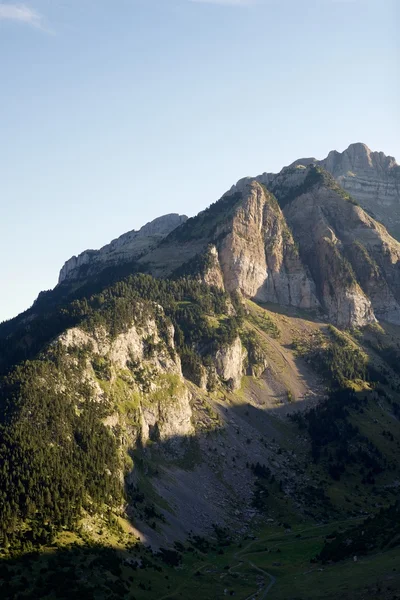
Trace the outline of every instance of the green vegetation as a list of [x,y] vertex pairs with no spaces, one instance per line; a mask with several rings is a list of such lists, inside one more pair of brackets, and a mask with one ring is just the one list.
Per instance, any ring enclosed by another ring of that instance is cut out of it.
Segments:
[[[0,326],[0,545],[4,560],[0,564],[0,596],[15,598],[136,598],[213,598],[231,594],[244,599],[272,584],[270,598],[334,598],[333,578],[340,572],[331,566],[326,582],[318,575],[321,564],[363,555],[373,562],[372,551],[384,552],[390,565],[400,532],[390,524],[398,521],[398,508],[393,505],[398,468],[400,399],[398,347],[382,331],[342,332],[331,326],[313,323],[323,331],[307,339],[287,317],[275,317],[254,304],[201,283],[196,277],[213,265],[209,251],[165,281],[137,273],[111,284],[109,274],[78,289],[61,302],[57,294],[43,297],[35,306],[36,316]],[[140,546],[124,518],[124,503],[129,503],[131,516],[163,536],[164,509],[172,511],[150,480],[172,464],[174,469],[194,469],[203,463],[204,440],[216,440],[209,450],[216,453],[213,476],[229,485],[222,469],[231,463],[236,475],[250,482],[248,512],[257,511],[261,533],[249,543],[243,539],[250,531],[230,531],[216,524],[209,538],[197,536],[154,553]],[[284,420],[284,402],[268,420],[256,389],[234,393],[221,386],[212,360],[217,350],[232,343],[239,335],[247,352],[247,374],[257,376],[265,369],[266,354],[273,365],[274,351],[283,365],[276,391],[273,378],[259,382],[287,398],[291,418]],[[171,410],[187,391],[191,392],[197,437],[184,440],[185,451],[168,458],[168,442],[162,442],[158,423],[150,427],[147,447],[130,440],[140,440],[140,408]],[[88,343],[71,349],[55,341],[68,327],[78,327],[92,337],[98,332],[112,340],[133,326],[143,335],[144,362],[132,357],[122,369]],[[299,395],[293,383],[299,356],[318,372],[330,387],[325,399],[305,412],[293,412]],[[199,237],[221,226],[240,197],[231,196],[207,210],[201,219],[188,224],[190,234]],[[172,373],[158,373],[151,359],[167,362],[179,355],[185,377],[203,388],[198,390]],[[288,362],[288,349],[270,339],[290,340],[293,327],[302,337],[292,345],[298,356]],[[381,506],[385,509],[356,528],[356,517]],[[343,566],[350,599],[353,591],[350,561]],[[255,447],[255,454],[243,469],[240,452]],[[376,574],[386,573],[383,563],[376,559]],[[339,522],[345,514],[353,518],[343,529]],[[185,241],[184,226],[172,234]],[[309,590],[304,575],[318,586]],[[151,322],[158,335],[146,333]],[[270,431],[278,432],[278,442],[269,435]],[[60,540],[74,539],[65,548]],[[241,397],[249,404],[234,404]],[[92,541],[104,539],[102,547]],[[97,389],[89,384],[88,372]]]
[[209,245],[205,251],[197,255],[193,258],[176,269],[171,277],[174,279],[178,279],[182,277],[191,277],[204,276],[209,270],[217,265],[217,259],[211,252],[211,245]]
[[326,543],[317,558],[323,562],[332,561],[340,561],[350,557],[369,554],[374,551],[381,551],[400,546],[400,504],[398,504],[383,508],[375,515],[367,519],[363,522],[345,531],[340,533],[336,531],[326,538]]
[[386,548],[377,554],[359,556],[356,564],[351,556],[333,564],[318,563],[315,558],[336,535],[343,538],[354,529],[355,519],[320,525],[302,523],[288,531],[283,523],[264,526],[248,539],[238,543],[231,540],[229,532],[217,526],[210,540],[194,535],[185,544],[176,543],[174,547],[154,553],[133,541],[125,548],[105,548],[99,545],[84,545],[77,543],[72,546],[59,548],[43,554],[35,553],[0,563],[0,594],[5,598],[68,600],[74,598],[108,600],[127,598],[139,600],[180,600],[187,598],[206,600],[233,596],[242,600],[270,588],[266,597],[277,600],[337,600],[339,593],[342,600],[359,600],[366,598],[373,600],[390,600],[395,597],[400,584],[398,568],[398,550]]
[[[61,306],[57,305],[51,310],[38,315],[28,326],[22,324],[9,333],[9,324],[5,329],[0,327],[0,367],[5,371],[12,365],[34,357],[45,345],[68,328],[78,326],[91,334],[101,326],[113,337],[125,331],[133,324],[140,328],[150,319],[154,319],[165,342],[168,343],[168,324],[172,322],[175,328],[175,343],[179,352],[186,356],[200,351],[201,356],[212,353],[216,347],[229,343],[236,337],[240,326],[240,319],[233,317],[222,320],[219,328],[215,329],[210,326],[207,315],[215,315],[226,314],[229,297],[223,292],[193,279],[183,278],[176,280],[157,280],[150,276],[142,274],[137,274],[104,289],[100,292],[86,297],[72,300],[69,304]],[[147,350],[149,354],[157,350],[149,339]]]
[[309,167],[308,172],[303,182],[300,185],[282,189],[272,187],[272,189],[282,209],[283,208],[299,196],[308,192],[316,185],[320,185],[324,183],[325,172],[327,176],[328,174],[320,168],[314,165]]
[[238,192],[232,194],[223,196],[220,200],[212,204],[205,210],[199,213],[197,216],[190,218],[183,224],[172,232],[165,240],[162,244],[167,244],[172,240],[176,240],[180,242],[192,241],[200,239],[214,239],[219,227],[223,227],[229,217],[233,214],[234,210],[242,199],[242,194]]
[[[0,545],[13,551],[28,550],[51,541],[62,528],[75,529],[83,509],[92,514],[105,509],[117,509],[123,499],[124,491],[119,477],[120,457],[117,439],[102,421],[116,410],[137,425],[139,402],[158,403],[173,402],[181,393],[181,383],[176,375],[157,376],[157,380],[147,367],[132,360],[128,365],[129,370],[117,372],[107,357],[95,353],[90,343],[74,348],[67,348],[53,340],[68,327],[76,326],[91,335],[102,329],[113,339],[133,325],[139,330],[151,320],[155,321],[161,340],[156,343],[154,336],[146,336],[143,344],[145,360],[168,351],[173,358],[177,350],[180,355],[185,376],[198,384],[202,372],[212,373],[212,357],[217,349],[232,342],[240,332],[242,316],[227,317],[229,298],[225,293],[189,278],[173,280],[157,280],[147,275],[137,274],[104,289],[100,292],[45,311],[27,325],[17,326],[12,332],[6,327],[7,337],[0,337],[4,375],[0,382]],[[95,398],[93,388],[81,374],[91,368],[104,396],[102,403]],[[175,333],[175,351],[170,342],[171,323]],[[151,393],[154,382],[158,388]],[[233,300],[240,309],[239,300]]]
[[350,382],[358,379],[365,380],[367,376],[368,366],[368,358],[366,354],[351,338],[348,334],[341,332],[330,324],[327,328],[328,335],[324,335],[320,333],[315,334],[312,339],[305,340],[294,340],[293,348],[311,364],[314,370],[321,374],[329,383],[332,388],[337,389],[346,388]]
[[[104,416],[104,407],[93,401],[91,389],[77,375],[72,366],[67,366],[61,347],[54,349],[53,360],[38,360],[25,363],[0,382],[0,464],[0,545],[15,550],[30,550],[41,544],[52,542],[56,532],[64,527],[72,529],[76,526],[83,508],[92,514],[105,504],[115,505],[122,499],[122,491],[118,476],[117,444],[115,439],[101,421]],[[77,412],[75,395],[80,398]]]
[[[397,451],[393,445],[399,431],[398,422],[392,415],[396,413],[398,403],[394,398],[398,390],[397,378],[394,372],[374,361],[349,334],[328,325],[326,335],[320,333],[303,342],[297,341],[294,346],[313,368],[324,377],[331,389],[327,399],[304,413],[293,413],[290,418],[309,434],[313,461],[328,474],[334,482],[344,482],[344,487],[330,486],[332,496],[352,486],[359,490],[370,487],[373,494],[387,500],[396,492],[388,484],[398,470]],[[376,340],[386,337],[379,327],[369,328],[369,334],[356,334],[361,341],[367,335],[371,346],[376,345],[384,354],[391,354]]]
[[249,311],[247,317],[248,321],[265,333],[269,335],[275,339],[279,339],[281,334],[279,328],[271,317],[266,310],[258,308],[256,304],[248,299],[247,304]]
[[359,205],[352,197],[339,186],[333,177],[324,169],[316,165],[310,165],[308,168],[308,172],[303,182],[297,186],[280,189],[278,186],[271,188],[277,198],[281,207],[283,208],[288,204],[298,197],[309,192],[315,185],[324,186],[335,191],[339,196],[357,206]]
[[317,278],[317,284],[321,281],[327,281],[330,287],[330,294],[333,298],[336,297],[336,290],[332,283],[333,281],[340,282],[340,285],[349,287],[357,285],[357,279],[353,268],[350,262],[340,251],[335,242],[327,238],[324,238],[324,243],[329,252],[323,266],[324,270]]
[[265,368],[266,360],[265,354],[261,346],[257,335],[254,330],[247,330],[241,334],[241,337],[243,345],[247,351],[247,373],[256,377],[260,375]]

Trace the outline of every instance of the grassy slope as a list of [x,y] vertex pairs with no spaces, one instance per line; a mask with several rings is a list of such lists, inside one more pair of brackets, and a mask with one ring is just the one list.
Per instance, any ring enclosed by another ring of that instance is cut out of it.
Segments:
[[[78,592],[80,598],[129,598],[139,600],[175,600],[189,598],[196,600],[216,600],[234,592],[236,598],[244,600],[259,591],[259,598],[267,597],[278,600],[334,599],[340,597],[346,600],[366,598],[371,599],[392,599],[400,588],[400,572],[398,560],[398,550],[394,549],[377,554],[328,565],[309,563],[323,547],[325,536],[340,528],[355,525],[356,519],[321,525],[298,525],[288,532],[282,527],[272,526],[259,528],[253,538],[227,547],[216,542],[206,551],[185,552],[182,564],[176,568],[166,566],[161,560],[142,548],[129,552],[120,547],[108,554],[93,548],[77,549],[56,553],[52,550],[26,561],[21,572],[21,565],[9,567],[14,577],[14,589],[20,587],[21,591],[11,598],[42,598],[51,599],[72,598]],[[147,568],[134,569],[128,564],[129,560],[147,561]],[[46,589],[59,589],[46,594]],[[24,576],[29,581],[24,584]],[[74,576],[69,573],[72,567]]]
[[[299,434],[296,425],[284,418],[287,412],[306,408],[313,399],[323,393],[323,384],[307,362],[292,349],[293,340],[312,344],[316,333],[327,334],[327,324],[306,319],[305,315],[288,311],[274,312],[274,307],[261,307],[248,302],[249,313],[245,327],[256,332],[268,359],[268,373],[258,382],[245,377],[242,388],[238,393],[208,394],[207,401],[225,428],[229,426],[225,415],[227,406],[257,434],[275,438],[286,454],[295,453],[297,465],[305,475],[324,489],[336,510],[328,510],[330,524],[321,524],[297,514],[293,502],[283,495],[273,494],[268,501],[268,510],[275,520],[268,526],[262,524],[255,530],[256,540],[245,540],[227,547],[215,546],[205,551],[185,552],[182,565],[177,568],[168,567],[139,546],[128,553],[129,544],[137,542],[136,533],[127,521],[108,528],[106,533],[93,535],[93,530],[100,531],[103,524],[86,521],[80,534],[65,533],[58,540],[56,545],[34,558],[20,559],[13,563],[3,562],[0,580],[13,579],[9,598],[60,598],[77,597],[75,589],[80,590],[79,597],[96,598],[176,599],[189,597],[203,599],[223,598],[225,589],[244,600],[258,589],[265,591],[271,582],[268,598],[286,599],[331,598],[396,598],[392,591],[400,588],[398,569],[398,548],[362,558],[325,566],[309,563],[323,548],[325,536],[335,529],[352,525],[361,518],[361,514],[392,501],[394,495],[387,486],[393,481],[394,472],[386,470],[377,476],[374,486],[361,486],[359,472],[353,467],[337,482],[329,478],[323,464],[313,464],[309,457],[305,434]],[[350,412],[350,418],[392,463],[399,460],[400,421],[394,416],[391,403],[386,396],[382,395],[367,405],[363,412]],[[370,362],[388,374],[387,381],[379,385],[392,400],[399,401],[396,373],[383,362],[381,348],[397,344],[400,339],[398,328],[391,327],[389,331],[367,331],[352,338],[368,351]],[[101,566],[102,550],[87,545],[93,541],[115,548],[116,560]],[[125,562],[133,557],[153,563],[142,569],[134,569]],[[315,501],[314,514],[324,517],[317,509],[318,499],[304,497],[310,505]],[[259,420],[259,414],[247,410],[252,406],[263,411],[265,421]],[[292,532],[284,532],[277,522],[289,522]],[[185,469],[193,469],[192,462],[182,460],[180,466]],[[382,435],[383,431],[390,431],[394,440]],[[74,542],[82,546],[81,550],[70,545]],[[289,387],[293,397],[284,396]]]

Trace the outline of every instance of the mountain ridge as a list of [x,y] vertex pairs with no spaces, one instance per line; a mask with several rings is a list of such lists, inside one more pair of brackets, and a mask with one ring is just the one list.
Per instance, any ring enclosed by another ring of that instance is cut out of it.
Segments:
[[[355,198],[366,211],[379,221],[383,223],[388,230],[396,239],[400,239],[400,167],[393,156],[386,156],[383,152],[371,151],[366,144],[358,142],[350,144],[342,153],[335,150],[330,151],[325,159],[319,160],[315,158],[302,158],[298,159],[285,168],[314,164],[323,168],[331,174],[342,188]],[[266,172],[254,178],[267,185],[278,175]]]
[[153,245],[155,245],[175,228],[187,220],[188,216],[171,213],[157,218],[141,227],[138,231],[133,230],[122,235],[115,239],[98,250],[86,250],[78,255],[72,257],[66,261],[61,270],[59,275],[58,284],[66,280],[82,277],[82,271],[87,276],[97,269],[101,269],[122,262],[132,260],[148,250]]
[[[31,308],[0,328],[0,593],[6,597],[80,597],[119,598],[134,597],[140,600],[185,594],[193,598],[247,597],[270,590],[260,580],[260,571],[286,587],[286,598],[309,599],[309,582],[325,559],[344,558],[354,580],[353,547],[367,553],[367,561],[357,563],[357,573],[372,583],[390,575],[392,585],[399,531],[390,524],[399,512],[392,507],[398,497],[400,414],[400,328],[398,322],[400,246],[320,164],[287,166],[266,184],[251,178],[244,179],[211,206],[189,220],[175,215],[171,232],[150,226],[138,240],[137,232],[117,242],[117,259],[106,249],[104,261],[81,265],[81,277],[65,279],[53,290],[41,294]],[[359,521],[370,515],[366,538],[343,552],[348,527],[358,541],[364,530]],[[327,570],[313,589],[314,598],[337,598],[337,582],[333,595],[327,595]],[[366,598],[364,580],[354,584],[346,599]],[[341,529],[337,544],[330,546],[326,534],[335,536],[335,527]],[[376,540],[373,533],[383,522],[386,530]],[[308,584],[303,591],[296,587],[299,580]],[[240,562],[245,549],[250,559]]]
[[[380,152],[371,152],[365,144],[354,143],[341,153],[332,150],[325,160],[299,159],[278,173],[242,178],[219,201],[190,219],[176,215],[167,215],[144,227],[138,232],[129,232],[95,253],[90,251],[68,261],[60,273],[60,283],[82,279],[106,267],[130,261],[136,263],[137,269],[161,277],[169,276],[184,264],[205,253],[208,246],[215,247],[219,283],[229,291],[235,289],[248,297],[301,308],[322,309],[333,323],[343,326],[356,326],[374,322],[378,318],[399,322],[400,315],[397,267],[400,254],[399,245],[371,215],[370,202],[357,182],[361,176],[373,176],[396,180],[398,167],[395,159]],[[317,183],[321,198],[313,204],[307,194]],[[311,238],[301,235],[313,221],[313,247],[307,250]],[[378,185],[374,202],[378,210],[381,205],[383,192]],[[308,223],[302,218],[303,202],[308,202]],[[316,263],[316,258],[329,255],[324,265]],[[324,214],[329,202],[329,220]],[[330,190],[328,202],[324,189]],[[339,282],[340,273],[347,275]],[[382,257],[387,255],[391,258],[385,261]],[[336,265],[326,278],[331,266]],[[346,190],[350,187],[353,196]],[[158,221],[161,228],[156,231]]]

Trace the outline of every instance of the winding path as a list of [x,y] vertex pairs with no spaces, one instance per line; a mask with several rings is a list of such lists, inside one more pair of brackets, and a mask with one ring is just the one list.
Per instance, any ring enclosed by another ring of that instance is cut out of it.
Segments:
[[261,591],[261,596],[259,591],[254,592],[249,596],[243,600],[251,600],[257,597],[260,600],[264,600],[267,596],[269,592],[276,583],[276,577],[265,571],[259,567],[249,560],[244,559],[240,559],[241,555],[245,554],[246,552],[256,540],[254,540],[247,545],[244,549],[234,555],[238,560],[241,560],[240,565],[245,562],[249,565],[254,569],[258,571],[270,579],[269,584]]
[[[244,558],[244,554],[251,554],[248,550],[254,544],[259,542],[261,540],[257,539],[251,541],[243,548],[232,556],[240,562],[236,565],[232,566],[228,571],[233,573],[233,569],[241,566],[245,563],[255,570],[261,573],[270,579],[269,583],[261,590],[257,590],[245,598],[244,600],[264,600],[277,581],[276,577],[257,566],[249,559]],[[211,566],[211,563],[207,562],[206,563],[202,563],[192,570],[186,580],[179,585],[176,589],[161,597],[159,600],[166,600],[176,594],[176,592],[184,588],[188,581],[194,575],[196,571],[201,571],[208,566]],[[302,533],[325,527],[331,524],[341,524],[364,519],[366,516],[360,516],[358,517],[352,517],[348,519],[315,525],[303,529],[299,531],[293,532],[292,536],[296,534]],[[265,538],[265,541],[276,536],[276,532],[270,537]],[[279,546],[281,546],[292,542],[288,540]]]

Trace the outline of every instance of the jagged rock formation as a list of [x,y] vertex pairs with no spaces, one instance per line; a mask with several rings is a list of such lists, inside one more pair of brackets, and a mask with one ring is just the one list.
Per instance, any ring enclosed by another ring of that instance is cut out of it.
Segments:
[[156,245],[173,230],[187,220],[187,215],[169,214],[164,216],[157,218],[143,226],[138,232],[134,230],[124,234],[99,250],[87,250],[77,256],[74,256],[65,263],[60,272],[59,279],[59,283],[92,275],[105,268],[133,260]]
[[[281,210],[273,196],[265,189],[255,182],[247,182],[240,186],[243,199],[229,226],[230,231],[225,235],[219,245],[219,257],[226,287],[230,291],[238,291],[245,295],[266,302],[272,302],[306,308],[314,308],[318,306],[313,283],[301,262],[291,233],[286,223]],[[216,232],[217,237],[222,234],[224,230]]]
[[[349,195],[322,166],[310,159],[296,163],[277,174],[241,180],[217,202],[191,219],[171,214],[121,237],[97,252],[88,252],[68,262],[60,274],[60,287],[48,292],[20,318],[0,326],[0,390],[2,449],[5,465],[1,472],[0,533],[18,540],[27,534],[41,543],[45,526],[55,520],[55,531],[77,530],[83,518],[94,540],[110,526],[109,515],[129,522],[156,548],[167,540],[186,539],[189,532],[208,534],[214,525],[231,527],[242,536],[254,515],[282,520],[279,502],[290,503],[294,513],[327,519],[335,501],[315,495],[322,485],[304,467],[311,451],[335,478],[344,472],[346,460],[370,480],[392,466],[355,425],[343,421],[352,407],[356,424],[362,400],[346,391],[348,384],[371,394],[370,410],[386,401],[387,422],[378,424],[373,438],[396,439],[391,429],[399,406],[383,389],[370,391],[370,382],[389,381],[390,369],[397,389],[395,333],[389,344],[382,327],[368,327],[354,335],[328,326],[325,320],[344,328],[375,324],[378,318],[400,324],[400,244]],[[334,388],[342,386],[331,414],[328,401],[319,414],[325,424],[331,449],[322,448],[324,433],[316,432],[303,421],[302,428],[279,419],[315,404],[327,394],[321,376]],[[336,466],[327,456],[340,456],[335,429],[329,432],[330,418],[338,419],[337,430],[348,432],[348,455]],[[259,304],[272,303],[292,308],[282,310]],[[357,496],[353,474],[348,494]],[[310,321],[298,308],[314,311]],[[381,487],[387,495],[386,474]]]
[[224,381],[229,382],[232,389],[238,389],[240,386],[241,380],[244,370],[244,364],[245,352],[239,336],[228,346],[219,349],[216,354],[215,359],[215,367],[218,374]]
[[[114,400],[113,412],[106,417],[105,423],[115,431],[119,428],[131,443],[146,444],[149,439],[166,443],[193,434],[192,415],[189,392],[184,383],[179,356],[174,352],[174,329],[171,324],[167,329],[168,337],[166,343],[160,338],[156,322],[150,317],[140,329],[134,324],[125,332],[113,339],[104,328],[98,328],[91,335],[79,328],[71,328],[57,338],[54,344],[61,343],[66,349],[70,360],[75,361],[74,357],[78,351],[90,348],[90,352],[86,354],[85,366],[81,369],[81,376],[90,387],[97,402],[109,405],[110,400]],[[150,342],[158,350],[150,355],[146,349]]]
[[[359,203],[372,217],[381,222],[396,239],[400,239],[400,168],[394,157],[387,156],[382,152],[373,152],[364,143],[354,143],[341,153],[335,150],[331,151],[325,159],[321,160],[314,158],[304,158],[296,160],[291,166],[317,164],[329,172],[344,190],[354,197]],[[267,186],[274,178],[275,174],[265,173],[256,179]]]
[[152,273],[158,276],[167,276],[185,263],[189,263],[202,253],[206,253],[210,244],[214,246],[211,280],[219,287],[223,287],[220,277],[222,273],[224,288],[230,292],[236,291],[248,297],[253,297],[261,301],[278,303],[305,308],[316,308],[319,304],[315,294],[315,286],[307,270],[301,262],[296,245],[277,201],[268,190],[253,180],[246,180],[233,188],[211,207],[196,217],[190,219],[180,228],[167,237],[161,246],[140,259]]
[[184,261],[191,263],[199,253],[206,253],[207,244],[213,243],[213,255],[208,267],[213,275],[210,281],[222,288],[221,273],[224,288],[261,301],[309,309],[323,309],[330,321],[342,327],[359,326],[374,322],[378,318],[397,323],[400,319],[399,270],[400,245],[341,188],[327,172],[311,163],[308,167],[297,165],[286,168],[278,175],[268,177],[269,190],[257,179],[246,178],[240,181],[217,203],[168,236],[162,245],[141,259],[154,274],[166,276]]
[[[399,168],[394,159],[381,153],[371,152],[364,144],[353,144],[343,153],[331,152],[325,160],[300,159],[276,175],[266,173],[255,178],[243,178],[216,203],[192,218],[168,215],[148,224],[139,231],[126,234],[97,252],[89,251],[69,260],[61,271],[60,282],[78,277],[87,277],[108,266],[135,260],[137,270],[143,270],[157,277],[168,277],[172,274],[198,275],[207,284],[265,302],[308,309],[323,310],[331,322],[342,327],[361,326],[382,318],[395,323],[400,322],[399,260],[400,246],[370,214],[374,213],[392,227],[396,227],[397,211],[400,225]],[[361,206],[357,204],[346,190],[350,191]]]
[[207,284],[219,288],[217,289],[225,290],[224,277],[220,265],[219,261],[217,248],[213,245],[209,247],[208,256],[208,263],[204,271],[204,273],[201,279]]
[[288,168],[270,182],[270,186],[284,207],[284,214],[298,244],[302,260],[309,268],[316,285],[319,300],[326,310],[331,321],[341,326],[357,326],[375,321],[375,316],[397,323],[400,318],[400,299],[399,274],[400,244],[390,236],[383,226],[373,219],[321,169],[311,165],[307,167],[298,166]]
[[382,152],[372,152],[364,143],[351,144],[344,152],[331,151],[326,159],[320,161],[320,165],[332,174],[341,187],[351,194],[369,214],[379,221],[383,223],[390,233],[399,239],[400,235],[400,168],[393,157],[387,156]]

